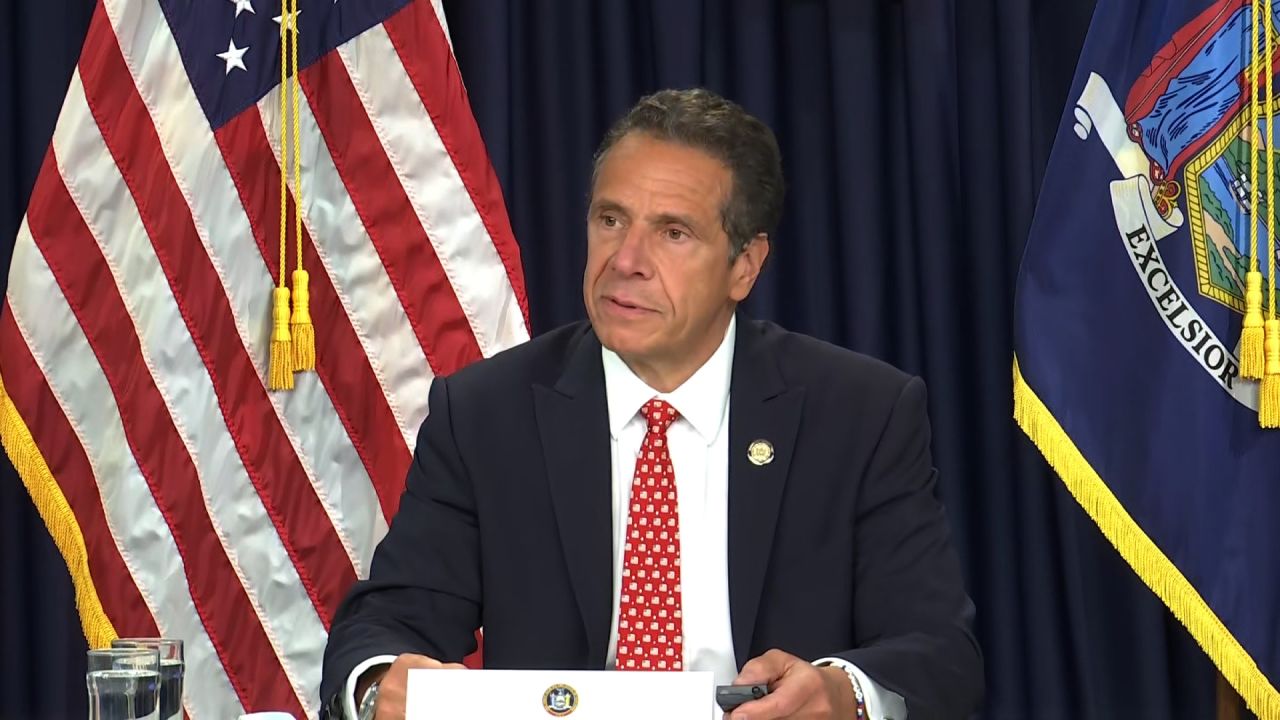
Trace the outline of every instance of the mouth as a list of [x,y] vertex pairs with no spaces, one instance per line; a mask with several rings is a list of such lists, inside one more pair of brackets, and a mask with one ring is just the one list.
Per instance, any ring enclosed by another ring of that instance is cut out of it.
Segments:
[[632,316],[636,316],[651,313],[653,310],[625,299],[611,295],[604,295],[602,298],[606,307],[614,312]]

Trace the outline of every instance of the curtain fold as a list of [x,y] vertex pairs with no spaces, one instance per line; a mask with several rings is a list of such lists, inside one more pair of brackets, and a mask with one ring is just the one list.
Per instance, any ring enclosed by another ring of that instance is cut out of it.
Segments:
[[[731,97],[772,125],[780,138],[789,185],[786,213],[765,273],[747,305],[751,313],[886,360],[927,380],[941,490],[979,614],[978,627],[987,665],[987,718],[1206,718],[1213,712],[1214,670],[1190,639],[1103,539],[1011,422],[1010,368],[1013,284],[1044,167],[1092,9],[1092,0],[809,0],[526,1],[445,0],[451,35],[475,113],[499,176],[522,252],[535,333],[580,317],[585,205],[592,154],[605,128],[643,93],[665,87],[707,86]],[[0,476],[0,639],[0,718],[84,718],[83,645],[66,570],[8,463]],[[5,266],[92,10],[91,0],[44,0],[0,5],[0,246]]]

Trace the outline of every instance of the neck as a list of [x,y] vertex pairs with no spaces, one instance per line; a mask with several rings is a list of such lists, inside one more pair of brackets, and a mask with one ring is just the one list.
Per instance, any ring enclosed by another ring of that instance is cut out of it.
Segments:
[[714,326],[719,329],[707,333],[695,352],[680,357],[668,358],[640,358],[619,353],[619,356],[632,372],[649,386],[660,393],[670,393],[680,387],[702,367],[715,353],[724,340],[733,313],[731,309],[726,316]]
[[624,355],[619,356],[632,372],[649,386],[660,393],[669,393],[675,390],[691,377],[710,355],[697,364],[687,367],[666,367],[658,364],[630,358]]

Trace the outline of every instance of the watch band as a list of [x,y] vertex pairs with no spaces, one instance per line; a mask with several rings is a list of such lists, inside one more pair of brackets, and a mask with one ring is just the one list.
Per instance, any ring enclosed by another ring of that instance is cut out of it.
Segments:
[[358,716],[356,720],[373,720],[380,683],[380,679],[372,683],[366,690],[361,700],[358,712]]

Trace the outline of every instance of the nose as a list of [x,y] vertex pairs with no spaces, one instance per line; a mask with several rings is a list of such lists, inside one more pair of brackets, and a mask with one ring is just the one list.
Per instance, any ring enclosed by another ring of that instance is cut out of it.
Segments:
[[611,259],[611,265],[614,271],[625,276],[634,276],[647,277],[651,272],[651,264],[649,256],[649,246],[642,228],[633,227],[629,229],[621,240]]

